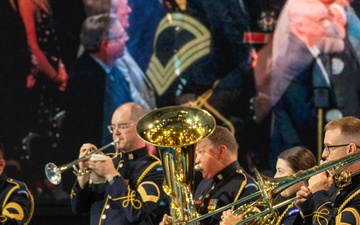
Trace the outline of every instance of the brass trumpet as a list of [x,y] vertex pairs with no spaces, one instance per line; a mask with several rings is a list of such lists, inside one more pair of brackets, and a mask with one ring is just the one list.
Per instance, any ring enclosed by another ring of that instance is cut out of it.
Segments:
[[[285,177],[277,178],[270,178],[264,177],[256,171],[256,178],[260,190],[236,201],[209,213],[188,221],[186,224],[193,224],[204,219],[233,207],[233,206],[240,205],[240,210],[236,210],[236,215],[244,214],[244,220],[237,224],[266,224],[268,225],[273,223],[265,222],[263,223],[258,221],[262,216],[273,213],[279,208],[286,204],[280,203],[274,206],[272,204],[274,198],[285,189],[299,182],[307,179],[314,175],[325,171],[332,170],[334,175],[333,176],[334,182],[337,187],[342,188],[351,183],[351,176],[348,175],[348,171],[346,170],[340,172],[341,169],[360,160],[360,152],[357,152],[333,161],[327,162],[321,165],[316,166],[306,170],[300,171],[294,174]],[[257,207],[257,204],[250,204],[248,208],[245,203],[259,198],[263,198],[263,201],[258,201],[263,205],[265,204],[266,209],[252,215],[247,215],[246,212],[255,212],[249,207]],[[252,223],[254,220],[257,222]]]
[[100,152],[111,146],[114,146],[118,141],[119,143],[119,139],[117,139],[112,142],[92,152],[87,155],[77,159],[69,163],[63,165],[59,167],[54,164],[55,163],[50,162],[45,165],[45,173],[47,178],[52,184],[56,185],[60,184],[61,180],[61,173],[71,168],[72,168],[79,163],[90,158],[91,156],[92,155]]

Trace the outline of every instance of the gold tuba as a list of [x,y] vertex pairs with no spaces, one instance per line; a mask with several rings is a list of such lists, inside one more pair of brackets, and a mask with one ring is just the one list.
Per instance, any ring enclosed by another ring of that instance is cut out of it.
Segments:
[[194,184],[194,177],[195,173],[194,168],[195,147],[194,144],[211,134],[215,128],[216,123],[214,118],[207,111],[197,108],[181,106],[171,106],[157,109],[146,114],[137,122],[137,132],[140,138],[149,143],[158,147],[160,158],[164,169],[165,177],[164,191],[169,196],[170,204],[170,214],[172,220],[172,224],[185,224],[186,222],[199,216],[194,206],[193,194]]

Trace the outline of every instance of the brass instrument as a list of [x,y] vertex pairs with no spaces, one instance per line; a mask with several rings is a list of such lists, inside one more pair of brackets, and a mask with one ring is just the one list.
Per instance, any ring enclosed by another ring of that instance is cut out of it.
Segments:
[[[277,205],[273,206],[272,203],[275,197],[287,188],[299,182],[307,179],[319,173],[331,170],[333,174],[334,183],[337,187],[342,188],[350,184],[351,184],[351,176],[347,170],[341,171],[343,168],[360,160],[360,152],[357,152],[333,161],[327,162],[321,165],[316,166],[306,170],[300,171],[294,174],[285,177],[277,178],[272,178],[264,177],[256,171],[256,179],[260,190],[257,192],[249,195],[234,202],[220,208],[205,215],[199,216],[198,218],[190,220],[187,224],[191,224],[197,222],[235,206],[240,205],[239,209],[235,210],[236,215],[244,214],[244,220],[237,224],[244,224],[253,225],[257,224],[266,225],[276,224],[276,218],[275,210],[285,205],[284,203],[280,203]],[[258,208],[259,206],[265,208],[264,210],[254,209],[254,207]],[[265,216],[272,220],[261,220]],[[253,199],[253,204],[244,204],[248,202]],[[275,217],[275,219],[271,219],[271,217]],[[293,202],[296,199],[292,199]]]
[[215,128],[216,123],[214,118],[207,111],[197,108],[181,106],[170,106],[155,110],[143,116],[137,123],[137,132],[140,138],[153,145],[157,146],[164,171],[165,177],[164,192],[168,195],[170,202],[170,214],[172,220],[172,224],[185,224],[186,222],[199,216],[194,206],[193,194],[194,184],[194,166],[195,148],[194,144],[211,134]]
[[[87,155],[77,159],[69,163],[63,165],[59,167],[54,164],[55,163],[50,162],[45,165],[45,173],[47,178],[52,184],[56,185],[60,184],[61,180],[61,173],[71,168],[76,168],[75,166],[79,163],[90,158],[93,154],[98,153],[102,151],[111,146],[114,146],[118,141],[119,143],[119,139],[117,139],[112,142],[98,149],[93,151]],[[91,172],[89,171],[91,170],[87,171],[85,172]]]

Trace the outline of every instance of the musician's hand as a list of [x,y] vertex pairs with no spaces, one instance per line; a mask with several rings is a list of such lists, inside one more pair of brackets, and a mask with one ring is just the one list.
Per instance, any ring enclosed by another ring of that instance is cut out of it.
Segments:
[[221,220],[220,225],[235,225],[243,220],[243,214],[237,216],[232,213],[232,210],[227,210],[223,212],[221,217],[222,221]]
[[296,193],[297,199],[295,200],[295,204],[298,205],[299,205],[307,200],[307,198],[309,198],[312,193],[311,192],[309,188],[305,186],[302,186],[300,190]]
[[109,156],[107,160],[95,161],[89,160],[89,168],[99,175],[104,177],[108,180],[112,180],[114,176],[118,175],[119,173],[116,169],[112,160]]
[[309,187],[312,193],[314,193],[321,190],[325,190],[327,191],[333,183],[333,180],[331,176],[326,172],[322,172],[313,176],[309,179]]
[[[81,158],[89,154],[93,151],[97,149],[98,148],[94,145],[89,143],[86,143],[81,146],[79,154],[79,158]],[[84,160],[79,163],[79,168],[82,169],[87,169],[88,167],[88,160]]]

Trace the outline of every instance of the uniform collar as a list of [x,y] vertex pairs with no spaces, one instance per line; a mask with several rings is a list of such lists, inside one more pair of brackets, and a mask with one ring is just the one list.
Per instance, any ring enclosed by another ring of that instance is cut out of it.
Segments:
[[130,161],[135,160],[149,154],[146,147],[144,147],[130,152],[120,152],[119,155],[120,159],[121,159],[125,161]]
[[244,171],[243,170],[240,165],[238,161],[236,160],[227,166],[217,174],[213,178],[215,182],[219,182],[225,178],[230,177],[231,177],[240,170]]

